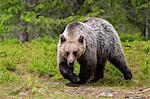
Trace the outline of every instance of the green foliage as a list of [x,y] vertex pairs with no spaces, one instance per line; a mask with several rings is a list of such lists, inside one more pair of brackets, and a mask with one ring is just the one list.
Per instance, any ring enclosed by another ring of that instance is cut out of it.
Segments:
[[40,59],[36,59],[38,60],[33,60],[32,63],[27,66],[27,70],[31,72],[33,72],[37,74],[43,75],[50,74],[50,68],[49,64],[44,62]]
[[16,66],[21,65],[25,65],[27,69],[27,71],[37,74],[42,75],[56,75],[57,73],[57,64],[56,59],[57,54],[56,53],[57,49],[56,40],[55,40],[51,38],[46,37],[44,38],[40,38],[36,40],[34,40],[30,43],[28,43],[22,44],[18,42],[15,39],[11,41],[12,40],[6,40],[2,42],[1,41],[0,56],[0,65],[1,65],[7,68],[8,70],[13,71],[16,69]]
[[11,1],[7,0],[6,1],[2,0],[0,2],[0,14],[1,12],[0,19],[1,23],[0,24],[0,33],[7,33],[11,32],[17,28],[14,23],[16,23],[18,19],[17,15],[21,13],[20,12],[23,10],[23,6],[22,8],[20,1],[19,3],[19,0],[15,0]]
[[19,41],[16,39],[5,39],[2,43],[1,41],[1,45],[11,45],[14,46],[12,45],[16,46],[14,45],[19,44]]
[[148,0],[142,0],[140,1],[136,0],[132,0],[132,5],[138,10],[139,9],[140,10],[146,8],[146,9],[149,8],[150,1],[149,3]]
[[127,34],[119,33],[119,36],[122,42],[127,42],[138,41],[142,41],[143,40],[140,34]]
[[[142,77],[145,79],[150,79],[149,74],[150,76],[150,63],[148,61],[144,66],[142,70],[143,74],[147,73],[145,74],[148,74]],[[149,80],[149,82],[150,82],[150,81]]]
[[[12,83],[14,84],[13,91],[12,88],[8,95],[18,95],[21,93],[27,92],[31,92],[32,94],[33,95],[38,97],[42,95],[43,96],[56,97],[60,98],[57,96],[62,94],[56,93],[53,95],[51,95],[55,92],[63,91],[66,83],[70,81],[63,79],[63,78],[59,71],[57,64],[57,45],[58,39],[53,39],[49,37],[43,37],[23,44],[18,42],[15,40],[6,40],[1,42],[0,45],[0,84],[3,85]],[[121,72],[114,66],[108,62],[107,63],[105,69],[105,74],[104,79],[92,84],[88,84],[84,86],[87,87],[103,87],[116,87],[127,88],[136,87],[145,88],[150,86],[150,81],[149,83],[150,75],[150,61],[149,63],[150,57],[150,41],[144,41],[140,40],[138,41],[134,39],[130,42],[127,40],[123,40],[126,42],[122,42],[123,47],[124,51],[128,64],[128,66],[131,70],[133,74],[133,79],[128,81],[125,81]],[[74,73],[79,74],[80,65],[76,62],[74,67],[76,67]],[[68,86],[66,90],[70,90],[68,88]],[[69,95],[63,95],[65,96],[63,97],[67,96]],[[131,36],[129,39],[132,38]],[[123,34],[122,37],[124,37]]]
[[[36,40],[32,40],[31,42],[23,44],[20,43],[15,40],[6,40],[2,42],[1,41],[0,56],[0,66],[5,69],[9,75],[13,74],[12,71],[15,72],[20,72],[25,70],[29,73],[42,76],[49,75],[53,75],[52,79],[57,80],[63,79],[58,69],[57,64],[57,45],[58,39],[54,40],[54,39],[47,37],[43,37],[45,38],[40,38]],[[144,78],[148,78],[147,74],[149,73],[149,70],[146,70],[146,68],[149,68],[149,62],[150,56],[149,58],[150,46],[149,41],[142,41],[138,35],[135,39],[134,37],[130,35],[124,34],[124,36],[122,35],[121,37],[124,42],[123,43],[125,54],[126,55],[129,66],[133,72],[133,81],[131,81],[130,83],[132,87],[135,83],[135,85],[139,85],[143,84],[147,85],[147,79]],[[124,82],[123,79],[122,81],[123,76],[119,70],[117,69],[112,65],[108,63],[106,67],[105,78],[105,79],[100,82],[103,85],[109,84],[119,85],[130,86],[126,84],[130,82]],[[75,73],[78,75],[80,67],[76,62],[75,67]],[[117,80],[120,83],[116,83]],[[125,37],[127,38],[122,38],[122,37]],[[133,42],[128,42],[131,41]],[[18,69],[21,68],[23,69]],[[148,72],[148,73],[144,73],[147,72]],[[140,80],[142,79],[143,81]]]
[[[83,4],[80,5],[80,8],[76,6],[74,1],[68,0],[54,0],[46,1],[48,0],[22,1],[18,0],[8,1],[2,1],[4,0],[0,1],[0,13],[1,11],[0,19],[1,23],[0,24],[0,33],[9,33],[13,32],[14,34],[18,33],[21,28],[18,23],[23,22],[27,24],[27,31],[29,35],[39,34],[40,36],[42,35],[46,35],[55,36],[61,33],[66,25],[70,22],[74,21],[75,20],[83,20],[88,17],[101,17],[107,20],[114,25],[116,29],[120,32],[124,32],[129,33],[139,32],[138,28],[130,23],[127,18],[126,16],[127,14],[121,12],[125,12],[123,8],[122,7],[123,1],[117,0],[112,2],[111,0],[85,0]],[[135,7],[141,9],[146,7],[147,8],[148,3],[135,0],[131,1]],[[139,19],[143,16],[138,16],[141,17],[137,19]]]
[[150,46],[148,45],[144,45],[142,49],[145,53],[150,54]]
[[16,68],[16,64],[11,60],[4,60],[0,61],[1,62],[1,66],[7,67],[5,68],[10,71],[14,71]]
[[[56,44],[56,41],[55,41],[51,38],[46,37],[44,38],[39,39],[39,41],[34,40],[33,42],[32,40],[32,44],[39,45],[34,47],[36,48],[33,48],[34,51],[33,56],[32,63],[30,63],[27,67],[30,72],[34,72],[39,74],[42,75],[46,74],[51,75],[49,74],[55,75],[56,73],[56,67],[57,67],[56,63],[57,65],[56,58],[57,60],[56,55],[57,57],[56,53],[53,52],[56,52],[57,48],[57,46],[53,44]],[[34,58],[35,53],[36,55]],[[37,48],[37,50],[34,49]]]
[[0,84],[5,84],[9,82],[12,82],[17,81],[18,78],[17,75],[16,75],[8,70],[9,69],[13,69],[11,68],[10,68],[3,66],[4,65],[0,63]]
[[[77,16],[72,16],[65,18],[67,19],[62,19],[50,18],[43,16],[41,16],[37,18],[35,18],[36,16],[34,12],[32,13],[30,12],[26,14],[21,17],[23,21],[24,21],[32,25],[31,27],[28,27],[28,32],[32,33],[34,31],[32,31],[35,25],[36,29],[35,32],[42,34],[40,35],[44,34],[48,34],[52,36],[54,36],[60,34],[63,30],[66,25],[70,22],[74,21],[75,20],[82,20],[86,18],[76,15]],[[30,17],[31,16],[33,17]]]
[[126,16],[128,19],[128,21],[138,27],[140,31],[142,36],[146,38],[149,38],[150,37],[149,28],[149,21],[150,23],[149,19],[150,21],[149,14],[150,12],[149,7],[150,3],[149,0],[139,0],[141,1],[137,0],[126,0],[122,1],[123,8],[125,9]]

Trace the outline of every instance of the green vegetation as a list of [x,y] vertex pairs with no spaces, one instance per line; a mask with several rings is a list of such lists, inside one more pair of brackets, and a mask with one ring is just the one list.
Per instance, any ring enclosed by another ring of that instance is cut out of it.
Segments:
[[[45,38],[40,38],[36,40],[32,40],[31,42],[25,43],[23,44],[14,39],[12,40],[6,40],[0,43],[0,82],[2,89],[0,92],[5,89],[6,91],[0,94],[0,96],[5,94],[6,96],[19,97],[21,93],[25,93],[31,91],[30,94],[31,94],[35,97],[44,97],[46,94],[46,97],[59,98],[64,97],[70,97],[70,98],[74,96],[67,93],[62,94],[61,92],[65,89],[67,90],[71,90],[65,85],[68,81],[63,79],[58,69],[57,64],[57,40],[51,39],[53,38],[43,37]],[[123,88],[121,87],[128,88],[145,88],[150,86],[150,80],[149,82],[150,76],[150,61],[149,63],[150,57],[150,41],[142,41],[141,39],[138,41],[130,36],[129,34],[129,40],[124,40],[127,42],[123,42],[123,47],[129,66],[131,69],[133,73],[133,79],[129,81],[125,81],[120,71],[116,69],[113,65],[108,62],[106,67],[105,74],[105,78],[95,83],[84,85],[87,86],[99,87],[101,86],[118,87]],[[79,71],[79,66],[77,63],[75,66],[75,72],[78,73]],[[86,96],[82,95],[84,96],[78,97],[80,98],[87,97]],[[13,87],[14,88],[16,89],[12,91]],[[124,39],[122,35],[121,37],[123,39]],[[5,86],[8,85],[7,87]]]
[[144,40],[144,38],[142,38],[140,34],[129,34],[119,33],[120,38],[122,42],[127,42],[140,41]]
[[1,12],[0,19],[1,23],[0,24],[0,38],[2,39],[4,38],[6,34],[12,34],[8,36],[10,36],[17,37],[15,36],[20,34],[20,31],[24,31],[24,28],[26,28],[26,31],[31,39],[37,36],[49,35],[54,37],[62,32],[66,24],[67,24],[72,21],[77,20],[82,20],[87,18],[88,17],[100,17],[105,19],[112,23],[117,30],[118,31],[122,33],[139,33],[146,38],[150,36],[149,32],[149,28],[148,25],[150,21],[149,16],[149,6],[150,2],[147,0],[125,0],[127,1],[121,0],[117,0],[113,1],[109,0],[15,0],[11,1],[1,0],[0,3],[0,14]]

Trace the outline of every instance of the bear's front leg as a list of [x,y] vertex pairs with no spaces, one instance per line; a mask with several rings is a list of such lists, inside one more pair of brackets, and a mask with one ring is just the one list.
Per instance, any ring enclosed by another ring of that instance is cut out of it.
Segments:
[[74,73],[73,72],[74,67],[73,69],[73,67],[69,67],[66,63],[60,63],[59,65],[59,69],[61,73],[64,78],[69,80],[71,83],[76,84],[80,84],[80,78]]

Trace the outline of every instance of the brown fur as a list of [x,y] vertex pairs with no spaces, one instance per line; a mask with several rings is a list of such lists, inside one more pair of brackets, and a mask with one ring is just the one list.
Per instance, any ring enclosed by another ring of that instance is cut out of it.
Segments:
[[[108,22],[105,20],[97,18],[91,18],[83,22],[73,22],[67,25],[64,31],[60,36],[60,40],[58,46],[58,63],[60,71],[64,78],[68,79],[71,83],[80,84],[78,83],[94,82],[98,80],[103,78],[104,74],[104,68],[106,61],[107,60],[108,60],[116,66],[123,74],[125,79],[131,79],[132,77],[131,71],[127,68],[126,60],[124,56],[120,40],[116,31],[112,25]],[[79,76],[73,73],[73,64],[76,59],[79,62],[80,66],[80,71]]]

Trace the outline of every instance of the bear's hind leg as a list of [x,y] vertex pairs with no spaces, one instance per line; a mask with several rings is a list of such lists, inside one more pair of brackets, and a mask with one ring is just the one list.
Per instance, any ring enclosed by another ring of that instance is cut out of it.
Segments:
[[132,78],[131,70],[127,67],[126,61],[124,55],[122,54],[120,54],[116,56],[111,56],[109,57],[109,61],[113,64],[123,73],[125,81],[126,80],[128,80]]
[[89,77],[91,74],[90,73],[90,69],[89,69],[83,65],[80,66],[80,71],[79,76],[81,80],[81,84],[85,84],[89,78]]
[[[83,63],[82,65],[81,63],[79,76],[81,80],[81,84],[89,83],[92,82],[95,76],[96,68],[94,68],[94,64],[93,66],[92,64],[93,68],[88,68],[86,63]],[[95,67],[96,67],[96,66],[95,65]]]
[[104,76],[104,71],[105,63],[101,64],[97,64],[97,66],[95,76],[93,80],[91,81],[94,82],[95,82],[103,78]]

